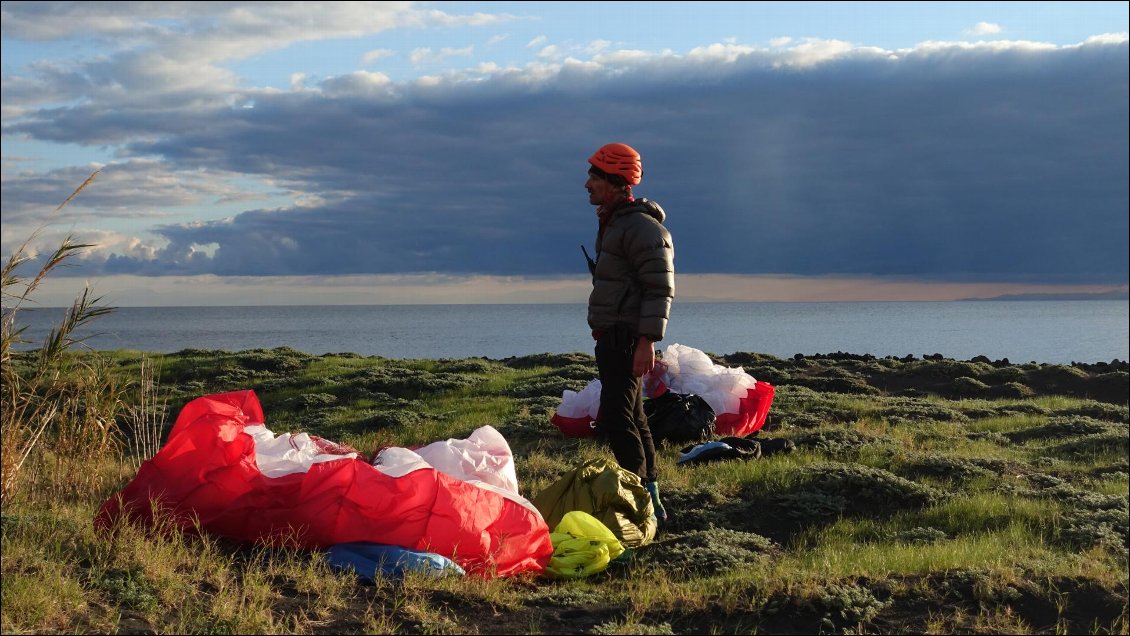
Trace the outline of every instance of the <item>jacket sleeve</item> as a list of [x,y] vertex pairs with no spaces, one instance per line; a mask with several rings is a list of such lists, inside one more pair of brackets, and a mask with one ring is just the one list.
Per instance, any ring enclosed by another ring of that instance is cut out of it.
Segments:
[[637,215],[638,221],[626,237],[626,254],[636,274],[636,282],[642,289],[642,297],[638,333],[655,342],[663,339],[668,321],[671,304],[674,297],[674,249],[670,234],[661,223],[644,215]]

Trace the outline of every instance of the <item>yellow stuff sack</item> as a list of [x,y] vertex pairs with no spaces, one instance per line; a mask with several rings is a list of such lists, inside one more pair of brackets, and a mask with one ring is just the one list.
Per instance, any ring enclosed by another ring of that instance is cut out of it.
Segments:
[[607,567],[610,561],[620,556],[624,551],[623,545],[607,527],[593,516],[583,511],[572,511],[565,514],[558,526],[550,536],[554,551],[546,570],[550,575],[560,578],[582,578],[603,570]]

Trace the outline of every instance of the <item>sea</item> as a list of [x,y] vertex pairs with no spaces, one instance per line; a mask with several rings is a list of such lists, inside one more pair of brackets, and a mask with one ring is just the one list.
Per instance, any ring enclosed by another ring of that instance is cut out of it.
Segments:
[[[1130,302],[1123,300],[1004,300],[994,301],[896,302],[787,302],[677,303],[672,308],[667,334],[657,349],[674,343],[720,355],[741,352],[769,354],[782,358],[815,354],[844,353],[902,357],[934,355],[965,361],[981,355],[994,360],[1064,364],[1130,360]],[[121,307],[87,324],[73,335],[95,350],[126,349],[165,354],[190,349],[238,351],[287,347],[311,354],[345,353],[403,359],[504,358],[543,353],[593,352],[584,304],[473,304],[456,305]],[[24,308],[17,312],[16,326],[24,326],[22,350],[39,345],[64,314],[62,308]]]

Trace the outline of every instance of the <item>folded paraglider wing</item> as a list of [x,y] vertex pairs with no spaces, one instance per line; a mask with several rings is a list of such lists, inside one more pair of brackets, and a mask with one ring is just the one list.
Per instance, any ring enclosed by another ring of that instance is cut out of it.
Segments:
[[597,433],[593,425],[598,416],[600,403],[601,384],[599,379],[594,379],[580,392],[565,390],[563,394],[562,402],[551,418],[551,422],[558,427],[566,437],[595,437]]
[[773,398],[774,386],[762,381],[757,381],[740,367],[730,368],[715,364],[703,351],[675,343],[664,349],[663,360],[665,364],[664,381],[672,392],[699,395],[714,409],[716,416],[715,430],[718,435],[743,437],[758,431],[764,424]]
[[[653,373],[645,377],[645,397],[652,398],[660,396],[668,390],[680,394],[693,394],[702,397],[716,414],[715,430],[718,435],[743,437],[760,430],[765,423],[774,396],[774,387],[769,383],[756,380],[740,367],[730,368],[717,365],[702,351],[675,343],[666,348]],[[594,379],[581,392],[563,391],[562,402],[550,420],[568,437],[579,437],[596,435],[589,423],[597,419],[600,396],[600,380]]]
[[[373,466],[354,453],[339,455],[325,452],[328,446],[300,436],[275,436],[263,425],[263,412],[253,391],[248,390],[201,397],[184,406],[163,448],[141,466],[133,481],[101,507],[95,523],[105,529],[124,516],[144,524],[169,522],[189,532],[198,530],[240,541],[313,549],[358,542],[383,544],[442,555],[472,574],[501,576],[543,570],[553,552],[547,525],[536,508],[517,493],[510,454],[502,436],[485,426],[469,439],[474,450],[493,457],[492,462],[472,457],[465,462],[487,467],[487,473],[469,477],[459,466],[469,440],[450,440],[458,450],[433,449],[432,457],[450,456],[444,471],[429,464],[420,454],[407,450],[389,466]],[[284,458],[270,451],[283,449]]]

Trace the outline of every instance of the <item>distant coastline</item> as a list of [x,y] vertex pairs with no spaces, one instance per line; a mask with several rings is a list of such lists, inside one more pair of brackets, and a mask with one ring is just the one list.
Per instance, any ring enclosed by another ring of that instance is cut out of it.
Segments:
[[1130,300],[1130,290],[1123,288],[1105,292],[1087,293],[1035,293],[1009,294],[986,298],[971,298],[961,299],[962,302],[991,301],[1066,301],[1089,300]]

